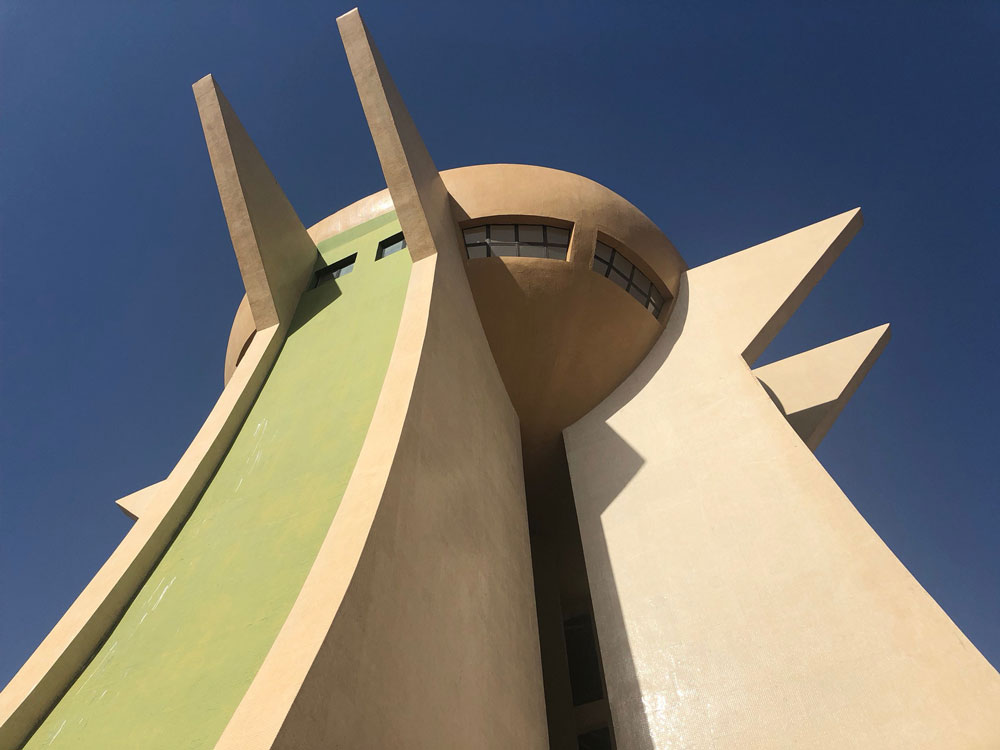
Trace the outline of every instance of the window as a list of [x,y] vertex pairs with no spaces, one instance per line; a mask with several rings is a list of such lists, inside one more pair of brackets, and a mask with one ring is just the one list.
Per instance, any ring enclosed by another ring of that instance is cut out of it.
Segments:
[[315,277],[317,286],[345,275],[352,271],[357,257],[357,253],[355,253],[316,271]]
[[590,615],[584,614],[569,618],[564,621],[564,632],[573,704],[577,706],[599,700],[603,697],[603,690],[597,646]]
[[401,232],[381,241],[378,246],[376,254],[376,261],[383,258],[406,248],[407,246],[405,239]]
[[568,251],[569,229],[535,224],[493,224],[468,228],[463,231],[468,257],[472,259],[494,256],[512,256],[566,260]]
[[612,746],[610,730],[607,726],[587,732],[578,736],[578,746],[579,750],[612,750]]
[[616,250],[598,240],[594,259],[593,270],[609,279],[631,295],[657,318],[664,307],[666,297],[649,278]]

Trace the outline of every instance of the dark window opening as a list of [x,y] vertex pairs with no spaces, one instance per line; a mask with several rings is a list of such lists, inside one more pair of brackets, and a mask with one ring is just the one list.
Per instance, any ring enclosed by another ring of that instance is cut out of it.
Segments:
[[406,248],[407,246],[405,239],[402,232],[401,232],[381,241],[378,246],[376,253],[376,261]]
[[593,270],[615,283],[630,294],[652,314],[658,318],[664,306],[667,297],[647,276],[616,250],[603,242],[597,241],[593,266]]
[[589,731],[578,736],[578,746],[579,750],[612,750],[613,746],[609,727],[604,727],[596,730]]
[[355,253],[316,271],[315,277],[317,286],[345,275],[352,271],[357,257],[357,253]]
[[539,451],[526,445],[523,453],[525,490],[547,722],[551,748],[577,747],[579,736],[598,727],[614,728],[608,704],[599,648],[600,635],[594,623],[590,590],[565,447],[560,436],[556,449]]
[[574,706],[578,706],[599,700],[603,697],[601,670],[592,620],[589,614],[581,614],[564,620],[564,630],[570,682]]
[[468,228],[463,231],[468,257],[471,259],[498,256],[545,258],[559,260],[567,260],[570,229],[536,224],[492,224]]

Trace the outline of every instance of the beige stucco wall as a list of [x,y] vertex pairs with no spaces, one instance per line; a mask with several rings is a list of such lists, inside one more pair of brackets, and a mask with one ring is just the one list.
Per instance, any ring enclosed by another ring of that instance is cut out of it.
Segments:
[[665,234],[634,205],[602,185],[579,175],[543,167],[514,164],[492,164],[465,167],[446,171],[441,175],[453,200],[455,219],[466,224],[485,217],[549,217],[573,224],[576,237],[571,239],[569,261],[587,267],[591,265],[595,245],[599,232],[605,241],[613,243],[634,263],[650,277],[656,279],[673,295],[686,264]]
[[121,498],[115,501],[116,505],[132,520],[137,520],[155,500],[156,495],[162,488],[163,482],[157,482]]
[[467,271],[480,317],[509,394],[522,419],[526,442],[557,439],[560,431],[598,404],[640,362],[662,330],[658,321],[623,289],[589,269],[572,263],[543,259],[494,257],[467,261]]
[[[573,227],[569,260],[589,269],[599,234],[617,247],[650,278],[658,279],[665,290],[675,296],[680,275],[688,266],[666,235],[634,205],[602,185],[582,176],[556,169],[522,164],[488,164],[462,167],[441,171],[440,177],[450,197],[451,213],[455,222],[468,226],[481,219],[556,219],[559,224]],[[309,236],[317,243],[395,208],[388,188],[354,202],[310,227]]]
[[[413,266],[396,343],[372,424],[334,522],[293,608],[257,676],[218,743],[218,749],[368,747],[545,748],[546,731],[517,417],[502,383],[475,310],[446,190],[356,10],[337,20]],[[342,230],[386,207],[382,203],[354,205],[324,226]]]
[[[543,167],[497,163],[442,171],[440,178],[450,197],[453,223],[468,225],[480,220],[548,221],[572,227],[569,262],[524,258],[490,258],[465,262],[477,309],[504,382],[520,416],[525,440],[533,445],[552,442],[564,427],[576,420],[609,394],[648,352],[670,313],[663,311],[658,322],[624,290],[589,270],[598,236],[615,245],[670,294],[676,294],[679,278],[686,265],[668,238],[638,208],[600,184],[579,175]],[[361,222],[394,208],[388,188],[348,206],[310,228],[309,235],[318,243]],[[230,352],[240,338],[236,318],[230,340]],[[439,231],[453,233],[453,226],[442,226]]]
[[808,447],[815,450],[884,349],[890,337],[890,326],[886,324],[755,369],[753,373],[792,426]]
[[396,346],[372,427],[333,526],[284,629],[217,748],[407,747],[546,748],[544,710],[530,566],[518,424],[483,335],[458,256],[452,255],[432,254],[414,265]]
[[245,352],[252,338],[256,332],[256,327],[250,306],[248,297],[244,295],[235,314],[226,349],[224,365],[224,384],[228,382]]
[[219,193],[256,329],[260,331],[279,322],[287,327],[308,282],[318,254],[315,246],[262,157],[212,76],[208,75],[194,84],[193,89]]
[[750,349],[762,350],[857,228],[857,217],[846,214],[686,273],[672,318],[647,358],[610,398],[564,433],[618,745],[624,748],[1000,748],[1000,677],[869,527],[785,419],[740,356]]

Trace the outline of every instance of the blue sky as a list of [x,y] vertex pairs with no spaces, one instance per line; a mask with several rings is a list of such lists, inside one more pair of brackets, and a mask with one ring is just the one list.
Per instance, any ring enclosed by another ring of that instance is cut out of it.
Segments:
[[[539,164],[585,174],[627,197],[662,227],[692,267],[859,205],[867,225],[764,356],[768,362],[889,321],[894,339],[817,454],[876,531],[993,664],[1000,665],[1000,512],[997,476],[1000,238],[998,115],[1000,110],[1000,4],[983,2],[829,3],[367,3],[360,7],[439,168],[500,161]],[[0,585],[0,685],[14,674],[131,526],[112,501],[168,474],[220,392],[226,339],[242,289],[189,84],[213,72],[307,226],[384,185],[334,22],[349,3],[72,3],[37,1],[0,3]]]

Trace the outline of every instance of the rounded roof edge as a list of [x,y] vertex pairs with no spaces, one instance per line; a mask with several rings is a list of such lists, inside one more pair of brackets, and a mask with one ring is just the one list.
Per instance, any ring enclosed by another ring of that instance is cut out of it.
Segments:
[[456,205],[462,221],[493,216],[526,216],[549,217],[569,222],[576,227],[593,230],[642,260],[663,282],[675,296],[680,275],[687,267],[682,257],[666,235],[637,207],[610,189],[588,178],[565,171],[545,167],[511,164],[495,164],[465,167],[442,172],[442,177]]
[[[441,176],[454,202],[458,221],[462,222],[497,216],[549,217],[569,222],[576,226],[591,228],[638,257],[659,277],[672,293],[676,295],[680,275],[688,266],[665,234],[641,211],[627,200],[608,188],[586,177],[553,168],[515,164],[489,164],[461,167],[442,171]],[[349,205],[317,223],[307,231],[316,243],[394,209],[388,190],[384,189]]]

